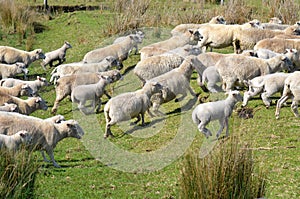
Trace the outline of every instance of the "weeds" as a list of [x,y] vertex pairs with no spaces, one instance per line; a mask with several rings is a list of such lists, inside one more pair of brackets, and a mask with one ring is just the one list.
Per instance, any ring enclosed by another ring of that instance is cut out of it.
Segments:
[[181,180],[180,178],[181,187],[180,192],[181,198],[195,198],[199,199],[218,198],[259,198],[265,195],[265,189],[266,185],[265,180],[265,174],[259,170],[253,159],[253,154],[248,145],[242,147],[238,140],[232,136],[227,141],[221,142],[221,140],[211,153],[202,159],[200,159],[199,154],[191,152],[185,157],[181,171]]
[[38,164],[34,155],[23,149],[17,153],[8,152],[4,150],[0,151],[0,198],[32,198],[34,193],[34,186],[35,178],[37,174],[38,170]]

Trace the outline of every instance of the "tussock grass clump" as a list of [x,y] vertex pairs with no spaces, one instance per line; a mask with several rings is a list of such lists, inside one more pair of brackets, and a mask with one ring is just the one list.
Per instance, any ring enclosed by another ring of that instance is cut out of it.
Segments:
[[189,152],[186,156],[183,162],[183,168],[181,169],[180,188],[180,194],[181,198],[213,199],[216,198],[259,198],[265,195],[266,182],[265,181],[265,174],[259,170],[253,159],[253,154],[248,145],[241,146],[241,143],[235,138],[230,138],[223,142],[219,141],[210,154],[202,159],[199,156],[199,152]]
[[36,176],[38,172],[38,164],[36,156],[23,149],[16,153],[0,150],[0,198],[33,198],[34,192],[34,184]]

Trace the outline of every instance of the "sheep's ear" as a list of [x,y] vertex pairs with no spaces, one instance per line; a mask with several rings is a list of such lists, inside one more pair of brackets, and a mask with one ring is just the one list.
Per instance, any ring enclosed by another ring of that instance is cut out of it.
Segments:
[[190,34],[194,34],[194,31],[191,29],[188,30]]
[[43,100],[39,97],[37,97],[35,101],[37,103]]
[[41,77],[39,76],[37,76],[37,80],[41,80]]
[[19,135],[23,138],[27,137],[26,136],[24,132],[21,132]]

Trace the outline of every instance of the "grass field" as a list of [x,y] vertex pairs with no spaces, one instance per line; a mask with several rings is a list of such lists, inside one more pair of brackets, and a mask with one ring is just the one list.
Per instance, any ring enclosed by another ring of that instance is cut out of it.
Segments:
[[[169,102],[160,108],[166,114],[162,117],[152,118],[146,117],[147,127],[131,126],[126,122],[115,126],[111,129],[117,138],[105,140],[103,138],[105,123],[103,112],[99,114],[86,116],[77,111],[69,99],[62,100],[57,113],[63,115],[68,119],[74,118],[80,122],[86,133],[83,140],[66,139],[59,143],[55,150],[55,159],[62,168],[55,168],[49,163],[40,162],[41,166],[35,185],[35,198],[179,198],[180,182],[179,184],[180,171],[185,154],[188,150],[199,151],[207,145],[213,148],[191,121],[191,110],[199,103],[189,95],[182,103]],[[242,142],[250,143],[254,151],[255,162],[267,171],[267,193],[266,198],[300,198],[300,153],[299,118],[294,117],[289,107],[283,107],[280,120],[275,120],[275,106],[266,109],[258,96],[250,101],[248,106],[254,110],[254,117],[250,119],[240,119],[235,111],[230,120],[230,135],[238,137]],[[67,62],[76,62],[82,60],[85,53],[91,50],[111,43],[116,36],[109,38],[105,38],[102,33],[112,15],[111,11],[97,10],[56,14],[52,20],[43,20],[42,24],[47,27],[45,31],[35,34],[33,48],[41,48],[46,52],[60,47],[65,40],[71,43],[74,48],[67,50]],[[125,66],[122,70],[125,79],[109,87],[113,95],[140,88],[140,83],[131,70],[139,59],[139,55],[132,55],[124,62]],[[146,35],[143,45],[168,38],[170,29],[162,27],[144,28]],[[43,118],[52,116],[50,112],[55,98],[54,86],[52,85],[42,90],[41,95],[47,102],[50,108],[46,111],[38,111],[31,115]],[[52,69],[43,70],[38,61],[29,66],[31,80],[38,74],[45,77],[49,80]],[[0,45],[8,45],[23,49],[25,48],[25,41],[20,45],[15,35],[2,35]],[[201,98],[207,96],[196,84],[196,74],[192,75],[191,85]],[[211,94],[209,100],[221,99],[225,98],[225,94]],[[210,128],[215,130],[219,127],[217,123],[211,123]],[[231,47],[218,52],[232,53]],[[82,3],[100,3],[97,1],[85,1]],[[274,102],[280,95],[274,96]],[[76,4],[83,1],[69,2]],[[108,100],[104,97],[103,104]]]

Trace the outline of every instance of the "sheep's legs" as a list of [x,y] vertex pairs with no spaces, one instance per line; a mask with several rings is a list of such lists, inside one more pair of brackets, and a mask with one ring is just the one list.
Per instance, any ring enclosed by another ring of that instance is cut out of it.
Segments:
[[279,119],[280,111],[280,109],[283,103],[287,101],[290,97],[290,95],[283,95],[278,101],[276,106],[276,110],[275,113],[276,119]]
[[111,118],[109,116],[109,111],[104,111],[104,113],[106,121],[106,127],[105,131],[104,138],[108,138],[109,136],[114,137],[110,129],[111,126],[117,122],[112,122]]
[[298,108],[298,101],[294,99],[292,103],[291,108],[295,116],[295,117],[299,117]]
[[210,122],[208,121],[203,121],[205,122],[201,121],[200,120],[200,124],[198,126],[199,131],[203,133],[206,137],[207,138],[210,136],[212,136],[212,134],[209,129],[208,130],[205,126]]
[[229,132],[228,129],[229,131],[228,126],[228,118],[224,118],[224,120],[219,120],[219,122],[221,126],[216,135],[217,138],[219,138],[221,133],[222,133],[222,132],[225,126],[226,130],[226,136],[227,138],[229,136]]
[[[61,167],[56,163],[56,162],[54,158],[54,154],[52,149],[48,149],[48,151],[46,148],[46,152],[50,158],[51,162],[53,163],[54,167],[59,168]],[[46,157],[43,150],[42,152],[41,150],[41,153],[43,157],[44,161],[49,162],[50,162]]]
[[264,105],[265,103],[266,108],[269,108],[271,104],[271,101],[270,96],[274,94],[275,93],[271,93],[263,92],[261,95],[261,97],[263,101]]
[[101,108],[101,100],[100,97],[97,101],[96,105],[97,104],[96,114],[97,113],[99,113]]
[[44,151],[41,151],[41,155],[42,155],[44,161],[46,162],[50,162],[46,157]]

